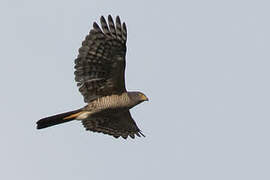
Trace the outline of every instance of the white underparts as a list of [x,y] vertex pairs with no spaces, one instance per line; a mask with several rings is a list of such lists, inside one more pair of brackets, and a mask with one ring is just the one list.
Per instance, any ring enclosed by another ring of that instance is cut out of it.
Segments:
[[78,120],[82,120],[87,118],[91,113],[92,112],[85,112],[81,113],[79,116],[78,115],[76,119]]

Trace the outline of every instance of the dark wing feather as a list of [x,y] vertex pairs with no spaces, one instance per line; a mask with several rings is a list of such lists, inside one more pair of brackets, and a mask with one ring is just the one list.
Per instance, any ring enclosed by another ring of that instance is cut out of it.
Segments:
[[108,115],[101,115],[98,117],[91,117],[90,119],[86,119],[82,120],[84,127],[88,130],[95,132],[101,132],[105,134],[111,135],[117,138],[121,136],[125,139],[129,136],[132,138],[135,138],[135,135],[139,136],[144,136],[141,132],[139,128],[138,128],[129,111],[130,110],[125,111]]
[[85,39],[82,43],[82,46],[79,50],[79,54],[75,62],[75,78],[80,91],[84,97],[84,102],[89,102],[103,96],[106,96],[114,94],[120,94],[126,91],[124,74],[125,72],[125,62],[126,48],[127,32],[125,23],[121,24],[119,17],[117,15],[116,22],[116,26],[115,26],[112,18],[109,14],[108,20],[108,24],[103,16],[100,18],[102,30],[96,22],[93,24],[93,28]]

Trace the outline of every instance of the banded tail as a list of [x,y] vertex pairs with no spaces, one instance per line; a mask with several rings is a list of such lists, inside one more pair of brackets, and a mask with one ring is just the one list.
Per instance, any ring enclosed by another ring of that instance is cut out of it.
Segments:
[[79,109],[77,110],[76,110],[59,114],[52,116],[40,119],[41,120],[37,121],[37,129],[41,129],[56,125],[71,121],[75,119],[83,112],[81,111],[83,110]]

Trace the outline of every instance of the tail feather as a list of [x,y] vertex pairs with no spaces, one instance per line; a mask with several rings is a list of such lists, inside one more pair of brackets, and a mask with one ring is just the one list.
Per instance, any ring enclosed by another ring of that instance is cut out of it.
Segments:
[[81,109],[77,109],[79,110],[76,110],[59,114],[52,116],[40,119],[41,120],[37,121],[37,129],[41,129],[56,125],[67,122],[71,121],[75,119],[76,119],[78,113],[79,115],[81,111]]

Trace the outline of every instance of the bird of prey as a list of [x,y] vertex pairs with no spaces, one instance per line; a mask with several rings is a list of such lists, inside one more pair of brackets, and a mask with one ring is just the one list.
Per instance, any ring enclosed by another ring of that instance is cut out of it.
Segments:
[[74,120],[80,120],[86,129],[95,132],[99,132],[110,135],[116,138],[122,136],[125,140],[128,136],[134,139],[135,135],[140,137],[144,135],[138,127],[132,117],[129,110],[133,107],[149,99],[142,92],[134,91],[127,91],[125,85],[125,75],[127,31],[126,24],[121,22],[119,16],[117,16],[115,22],[110,14],[108,17],[108,24],[102,15],[100,19],[101,27],[95,22],[93,23],[93,27],[83,42],[78,55],[75,61],[75,80],[83,97],[85,102],[87,105],[82,108],[72,111],[40,119],[37,123],[37,129],[45,128]]

